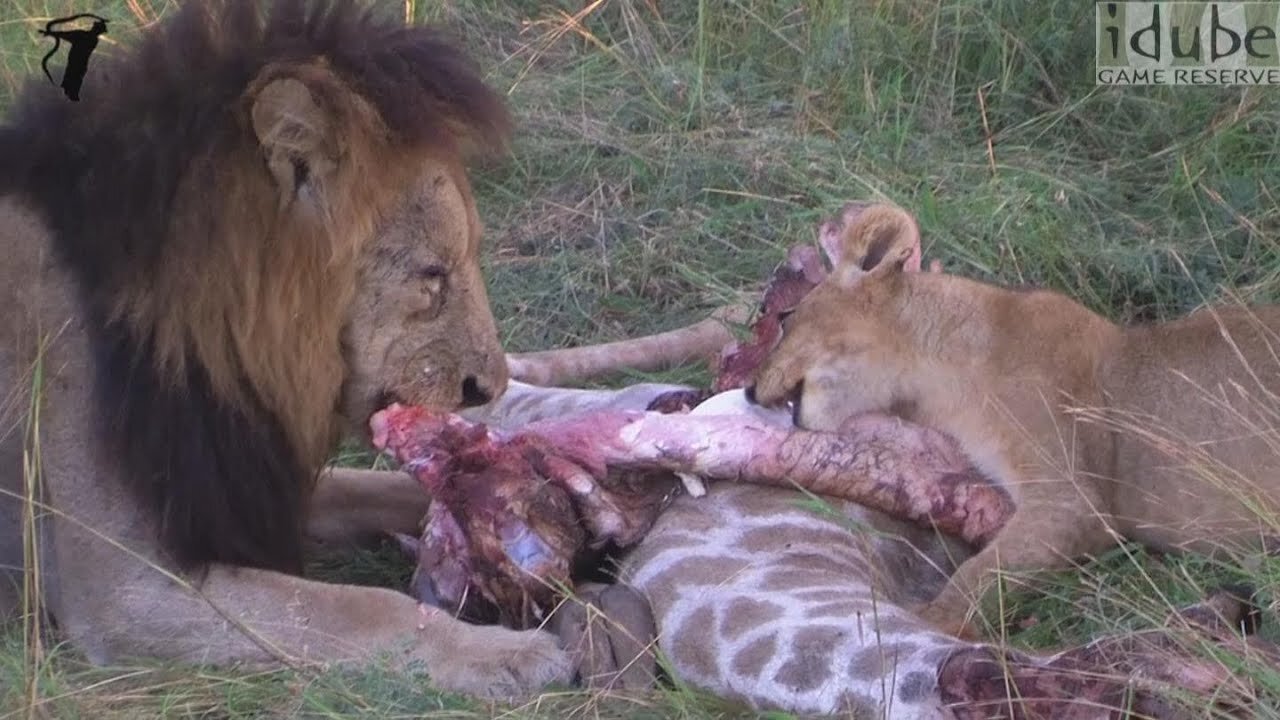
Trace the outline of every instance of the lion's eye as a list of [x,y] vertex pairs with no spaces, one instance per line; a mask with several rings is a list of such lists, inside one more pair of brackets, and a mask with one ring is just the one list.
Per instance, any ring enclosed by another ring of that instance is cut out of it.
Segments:
[[446,267],[439,265],[433,265],[420,266],[414,272],[414,276],[419,279],[443,279],[447,273]]
[[435,264],[414,267],[409,273],[410,283],[414,286],[408,290],[415,295],[406,302],[406,308],[409,312],[408,317],[409,322],[429,322],[438,317],[446,302],[445,289],[448,273],[446,266]]
[[795,310],[792,308],[779,312],[778,317],[779,323],[783,330],[785,331],[788,319],[794,314]]
[[422,282],[424,289],[434,294],[441,291],[447,275],[447,269],[442,265],[437,265],[433,264],[420,267],[414,270],[412,274],[414,279]]

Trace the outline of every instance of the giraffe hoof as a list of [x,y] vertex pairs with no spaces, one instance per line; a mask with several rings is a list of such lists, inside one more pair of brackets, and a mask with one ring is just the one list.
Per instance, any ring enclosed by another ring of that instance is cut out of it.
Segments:
[[655,685],[658,671],[655,650],[657,631],[649,604],[639,592],[625,584],[599,585],[591,583],[579,586],[575,597],[565,600],[551,617],[550,628],[560,639],[561,646],[577,658],[579,679],[582,685],[594,689],[623,690],[649,689]]

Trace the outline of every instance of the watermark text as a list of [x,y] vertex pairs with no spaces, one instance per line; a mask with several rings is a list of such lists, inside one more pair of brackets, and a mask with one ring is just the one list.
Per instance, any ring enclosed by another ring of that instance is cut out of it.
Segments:
[[1110,85],[1280,85],[1280,2],[1158,2],[1103,2],[1095,4],[1096,83]]

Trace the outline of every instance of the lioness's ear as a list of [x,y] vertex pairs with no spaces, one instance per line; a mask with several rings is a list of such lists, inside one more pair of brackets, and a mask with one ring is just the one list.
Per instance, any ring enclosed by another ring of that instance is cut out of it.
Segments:
[[336,168],[338,149],[333,120],[316,101],[312,93],[304,83],[294,78],[281,78],[269,82],[260,88],[252,100],[251,117],[253,129],[263,151],[269,169],[281,193],[282,205],[311,186],[318,183]]
[[834,254],[835,266],[833,274],[842,284],[849,285],[856,282],[864,275],[920,271],[922,261],[919,229],[914,218],[904,210],[888,204],[876,204],[861,210],[855,219],[844,227],[839,237],[840,252]]
[[819,226],[819,242],[832,268],[838,267],[844,262],[846,253],[850,248],[846,248],[845,240],[850,229],[857,225],[863,213],[869,208],[876,207],[876,203],[861,201],[850,201],[843,206],[835,217],[823,221]]

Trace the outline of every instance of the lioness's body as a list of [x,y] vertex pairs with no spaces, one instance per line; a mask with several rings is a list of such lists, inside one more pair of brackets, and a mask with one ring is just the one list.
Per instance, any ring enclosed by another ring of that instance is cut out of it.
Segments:
[[37,514],[40,597],[61,632],[94,663],[141,657],[271,666],[287,661],[362,662],[384,655],[399,663],[421,662],[439,686],[494,696],[517,696],[571,675],[570,660],[549,635],[467,625],[392,590],[321,583],[300,577],[303,539],[340,540],[383,530],[413,531],[427,500],[404,474],[319,472],[343,427],[365,434],[367,418],[388,396],[446,411],[480,404],[503,392],[508,378],[478,263],[481,229],[462,162],[463,144],[498,142],[507,128],[504,109],[457,52],[426,29],[378,22],[347,1],[310,11],[295,3],[275,3],[266,19],[257,0],[204,0],[189,2],[144,35],[141,49],[94,64],[79,104],[70,104],[39,82],[27,87],[0,133],[0,511],[0,617],[22,608],[25,512]]
[[[1209,307],[1168,323],[1126,328],[1103,381],[1112,413],[1124,427],[1114,435],[1114,464],[1109,476],[1116,478],[1114,502],[1117,529],[1124,535],[1161,549],[1185,549],[1208,553],[1224,544],[1254,546],[1280,528],[1280,461],[1280,432],[1274,417],[1280,382],[1280,306],[1232,306]],[[1165,443],[1180,444],[1176,437],[1203,444],[1203,460],[1195,447],[1181,447],[1182,467],[1171,467],[1169,454],[1160,448]],[[1144,426],[1161,439],[1158,446],[1127,427],[1131,425]],[[1144,415],[1160,419],[1155,424],[1141,420]]]
[[902,271],[913,243],[905,242],[869,272],[847,261],[801,302],[788,320],[784,337],[759,370],[753,397],[769,406],[791,397],[799,426],[836,431],[850,416],[869,411],[891,411],[954,436],[981,470],[1010,489],[1018,508],[996,539],[957,570],[950,585],[923,612],[949,629],[959,629],[983,574],[999,565],[1010,570],[1060,567],[1075,557],[1112,547],[1118,534],[1159,548],[1205,550],[1261,539],[1280,510],[1280,433],[1264,417],[1280,392],[1280,307],[1214,307],[1165,324],[1123,328],[1055,292],[1010,290],[951,275]]

